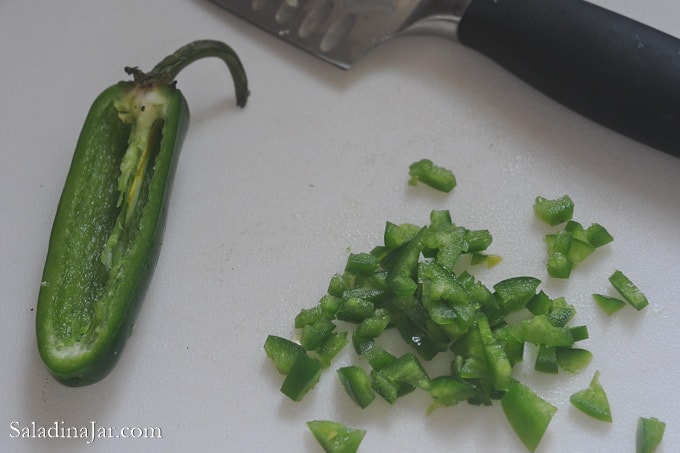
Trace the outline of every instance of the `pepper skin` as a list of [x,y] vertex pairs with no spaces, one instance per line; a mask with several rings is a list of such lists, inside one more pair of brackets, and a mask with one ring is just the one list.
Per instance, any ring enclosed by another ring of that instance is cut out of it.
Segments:
[[136,68],[125,68],[135,81],[120,82],[106,89],[94,100],[80,135],[54,220],[38,298],[36,321],[37,342],[40,355],[52,375],[63,384],[70,386],[88,385],[105,377],[114,366],[130,333],[157,259],[164,230],[166,209],[179,152],[189,121],[187,102],[175,85],[174,78],[189,63],[203,57],[218,57],[226,63],[234,80],[238,105],[243,107],[249,94],[244,70],[235,52],[223,43],[215,41],[196,41],[185,46],[165,59],[146,75]]

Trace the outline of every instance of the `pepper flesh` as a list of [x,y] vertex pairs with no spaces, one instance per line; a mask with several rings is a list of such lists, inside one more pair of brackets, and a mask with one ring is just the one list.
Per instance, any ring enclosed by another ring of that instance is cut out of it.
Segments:
[[600,421],[611,423],[612,417],[610,407],[607,396],[603,388],[599,382],[599,371],[596,371],[588,388],[578,391],[570,397],[570,402],[580,411]]
[[54,220],[38,300],[36,320],[37,343],[41,357],[54,377],[68,386],[86,385],[100,380],[113,368],[128,336],[157,258],[165,219],[165,211],[182,141],[188,125],[189,113],[185,98],[173,84],[177,72],[196,59],[211,56],[222,58],[234,76],[238,104],[244,106],[248,93],[244,70],[233,49],[217,41],[197,41],[182,48],[159,64],[148,75],[136,69],[126,68],[126,72],[134,75],[134,81],[118,83],[104,90],[93,103],[80,135]]

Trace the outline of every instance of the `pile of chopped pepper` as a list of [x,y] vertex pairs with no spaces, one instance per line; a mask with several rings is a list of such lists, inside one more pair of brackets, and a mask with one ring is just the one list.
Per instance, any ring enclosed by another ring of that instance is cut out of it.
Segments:
[[[540,288],[541,280],[526,275],[502,280],[489,288],[476,279],[464,262],[495,264],[500,258],[485,253],[493,241],[489,230],[472,230],[455,225],[448,210],[432,211],[428,226],[386,223],[383,244],[366,253],[350,253],[343,272],[332,276],[327,291],[315,306],[301,310],[294,321],[299,333],[299,343],[274,335],[267,337],[264,347],[266,354],[285,377],[280,391],[294,401],[299,401],[312,389],[340,351],[351,342],[356,353],[367,359],[369,370],[354,364],[337,369],[339,381],[353,401],[363,410],[379,397],[393,405],[400,397],[415,391],[426,391],[432,399],[427,412],[465,402],[475,405],[491,405],[498,400],[511,427],[528,450],[534,452],[558,409],[513,376],[513,367],[524,360],[525,345],[530,344],[536,348],[535,370],[543,373],[580,372],[591,362],[592,354],[576,344],[588,338],[587,326],[569,326],[577,310],[562,297],[551,298]],[[614,240],[598,223],[585,230],[572,220],[573,202],[566,196],[555,201],[537,197],[534,209],[537,217],[552,225],[566,223],[565,232],[546,236],[550,251],[558,240],[567,244],[561,253],[567,270],[597,248]],[[597,420],[611,422],[611,410],[597,370],[589,387],[572,395],[570,402],[579,410]],[[318,426],[310,427],[326,452],[355,452],[365,432],[347,428],[336,422],[325,421],[326,433],[320,435]],[[646,305],[646,298],[619,270],[609,280],[632,306],[639,310]],[[414,351],[396,356],[379,344],[379,338],[386,329],[395,329]],[[450,362],[450,373],[431,377],[422,364],[436,357],[446,357]],[[639,439],[651,439],[647,444],[659,441],[657,425],[649,421],[641,425]],[[597,303],[614,313],[624,301],[609,296],[593,295]],[[548,257],[548,275],[555,278],[567,278],[568,274],[556,274],[550,264],[555,255]],[[352,442],[339,442],[338,432],[353,432]]]

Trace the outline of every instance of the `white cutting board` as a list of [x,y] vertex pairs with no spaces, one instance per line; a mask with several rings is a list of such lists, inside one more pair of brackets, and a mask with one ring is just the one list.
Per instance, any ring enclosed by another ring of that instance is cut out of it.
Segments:
[[[348,251],[367,251],[380,242],[385,221],[426,224],[431,209],[450,209],[455,222],[469,228],[489,228],[495,238],[491,250],[505,259],[496,268],[474,270],[488,286],[508,276],[532,275],[544,280],[543,289],[577,306],[575,325],[587,324],[591,338],[582,344],[594,353],[593,363],[580,375],[536,375],[528,358],[516,375],[559,409],[537,452],[633,451],[637,417],[657,416],[668,424],[660,452],[680,451],[680,412],[676,387],[680,369],[680,311],[677,306],[680,269],[680,160],[635,143],[585,120],[540,95],[482,57],[453,42],[435,38],[401,38],[375,50],[349,72],[343,72],[286,45],[205,1],[31,2],[8,0],[0,4],[0,127],[2,142],[0,173],[0,283],[4,315],[0,316],[0,451],[320,451],[304,424],[311,419],[330,419],[368,430],[360,451],[525,451],[506,423],[499,405],[479,408],[464,404],[425,415],[429,397],[414,393],[391,407],[379,399],[363,412],[347,398],[332,369],[300,404],[288,401],[278,390],[282,380],[261,349],[268,333],[292,338],[294,315],[319,301],[332,274],[342,270]],[[160,260],[134,332],[116,369],[104,380],[87,388],[69,389],[53,381],[38,357],[34,336],[34,311],[53,215],[80,128],[90,104],[101,90],[124,77],[123,66],[137,65],[146,70],[180,46],[199,37],[225,40],[239,52],[250,77],[252,96],[243,112],[235,106],[230,76],[220,61],[197,62],[178,77],[193,116],[180,161]],[[552,230],[534,219],[532,205],[535,195],[557,197],[567,193],[576,203],[575,218],[584,223],[598,222],[610,229],[616,240],[583,263],[566,282],[546,278],[543,234]],[[619,267],[647,294],[651,305],[639,314],[628,307],[610,318],[591,301],[591,292],[609,292],[608,276]],[[88,446],[85,439],[16,439],[16,427],[91,427],[91,422],[113,435],[141,433],[122,428],[161,428],[162,439],[98,439]],[[680,37],[680,20],[674,0],[598,0],[602,4]],[[609,426],[589,419],[570,406],[568,396],[587,386],[596,369],[609,396],[615,421]],[[408,184],[408,164],[425,156],[455,171],[459,185],[449,196]],[[357,361],[349,347],[337,360],[336,367]],[[433,376],[448,365],[427,364]]]

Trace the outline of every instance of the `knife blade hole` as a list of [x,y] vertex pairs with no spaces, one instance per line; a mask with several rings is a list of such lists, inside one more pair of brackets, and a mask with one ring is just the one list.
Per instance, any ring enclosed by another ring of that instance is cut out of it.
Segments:
[[357,18],[352,14],[347,14],[340,20],[335,22],[324,36],[320,44],[321,51],[328,52],[334,48],[347,36],[354,26]]
[[317,31],[318,31],[330,14],[332,10],[331,2],[324,0],[316,3],[310,10],[300,26],[298,33],[301,38],[307,38]]
[[287,0],[282,3],[278,9],[275,14],[275,19],[278,24],[283,24],[289,20],[293,17],[300,11],[300,6],[298,1]]

